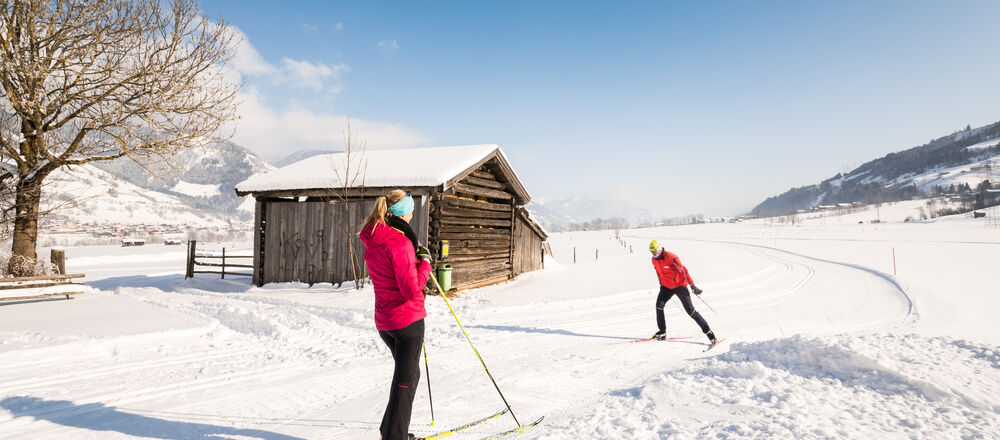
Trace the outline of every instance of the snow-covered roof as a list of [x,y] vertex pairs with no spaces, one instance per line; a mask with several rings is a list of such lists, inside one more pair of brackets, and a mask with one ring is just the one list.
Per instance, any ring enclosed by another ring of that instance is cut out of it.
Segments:
[[497,157],[509,175],[505,176],[521,192],[520,196],[528,197],[510,166],[501,148],[495,144],[383,150],[370,150],[363,153],[354,152],[350,159],[350,176],[345,177],[348,163],[346,152],[314,156],[266,173],[253,176],[238,184],[235,189],[239,195],[279,191],[317,189],[345,188],[342,178],[348,181],[347,188],[410,187],[436,187],[446,184],[492,157]]

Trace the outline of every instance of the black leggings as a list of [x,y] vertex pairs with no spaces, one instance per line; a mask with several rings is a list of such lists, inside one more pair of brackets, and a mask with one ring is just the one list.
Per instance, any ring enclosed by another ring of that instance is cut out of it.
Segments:
[[383,440],[406,440],[409,428],[413,403],[420,376],[419,358],[423,342],[425,326],[422,319],[402,329],[378,332],[381,338],[391,351],[395,364],[389,399],[380,428]]
[[669,289],[661,285],[656,304],[656,316],[658,328],[661,333],[666,331],[665,319],[663,309],[667,302],[675,295],[680,299],[684,309],[689,316],[696,321],[703,333],[708,333],[710,330],[709,326],[703,317],[694,308],[689,291],[687,286],[680,286],[673,289]]

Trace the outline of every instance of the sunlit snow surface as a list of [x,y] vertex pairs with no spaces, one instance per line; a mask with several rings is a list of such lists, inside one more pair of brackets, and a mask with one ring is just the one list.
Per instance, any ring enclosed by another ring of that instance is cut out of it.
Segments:
[[213,197],[221,194],[219,185],[190,183],[185,181],[178,181],[172,189],[173,191],[195,197]]
[[[546,257],[547,268],[505,284],[471,291],[451,302],[522,424],[545,414],[544,423],[515,437],[527,439],[777,438],[995,438],[1000,429],[1000,335],[995,318],[1000,302],[992,269],[1000,252],[1000,230],[986,228],[981,219],[945,218],[933,222],[874,224],[816,219],[803,225],[719,224],[622,231],[623,246],[608,231],[555,234],[549,239],[556,257]],[[0,438],[63,439],[376,439],[392,371],[390,356],[373,328],[371,287],[287,284],[250,287],[248,279],[183,278],[184,248],[151,245],[140,248],[67,248],[69,271],[87,273],[88,293],[69,300],[0,305]],[[424,370],[410,431],[423,434],[490,414],[504,406],[441,298],[428,297],[427,346],[436,423],[432,428]],[[692,338],[670,342],[628,342],[653,334],[656,282],[645,247],[654,238],[682,259],[705,294],[695,305],[726,343],[704,354],[705,339],[674,299],[666,306],[668,333]],[[515,426],[514,418],[506,416],[451,438],[474,439]]]

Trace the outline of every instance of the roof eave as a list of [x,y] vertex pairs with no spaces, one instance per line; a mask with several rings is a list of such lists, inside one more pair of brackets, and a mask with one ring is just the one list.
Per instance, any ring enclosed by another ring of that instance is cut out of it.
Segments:
[[[251,190],[245,191],[235,190],[240,197],[251,195],[256,198],[266,198],[271,197],[275,198],[288,197],[330,197],[343,196],[345,192],[344,188],[307,188],[303,189],[285,189],[261,191],[255,191]],[[395,186],[383,187],[353,187],[346,190],[346,194],[350,197],[382,195],[394,189],[403,189],[408,191],[415,192],[420,195],[429,195],[436,192],[437,187],[431,186]]]

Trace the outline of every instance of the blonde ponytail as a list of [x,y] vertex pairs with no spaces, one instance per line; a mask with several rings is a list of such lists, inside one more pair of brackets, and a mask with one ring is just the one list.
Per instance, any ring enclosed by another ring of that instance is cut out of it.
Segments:
[[374,222],[377,224],[385,224],[388,216],[388,207],[398,202],[406,196],[406,192],[400,189],[392,190],[387,196],[382,196],[377,198],[372,211],[363,224],[361,228],[362,230]]

